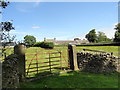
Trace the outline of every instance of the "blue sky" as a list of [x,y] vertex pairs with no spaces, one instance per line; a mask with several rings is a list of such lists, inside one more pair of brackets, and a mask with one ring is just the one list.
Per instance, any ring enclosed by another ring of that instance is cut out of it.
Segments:
[[13,23],[15,27],[15,30],[10,32],[12,35],[16,35],[16,39],[19,40],[23,40],[23,37],[26,35],[32,35],[36,37],[37,41],[41,41],[45,38],[43,37],[50,38],[55,38],[58,40],[72,40],[76,37],[80,38],[81,39],[85,38],[85,36],[91,29],[95,28],[97,30],[95,31],[100,31],[105,32],[108,37],[110,38],[114,37],[114,33],[115,31],[114,29],[115,25],[118,21],[118,3],[116,2],[11,2],[9,6],[5,9],[3,11],[2,20],[5,21],[13,20]]

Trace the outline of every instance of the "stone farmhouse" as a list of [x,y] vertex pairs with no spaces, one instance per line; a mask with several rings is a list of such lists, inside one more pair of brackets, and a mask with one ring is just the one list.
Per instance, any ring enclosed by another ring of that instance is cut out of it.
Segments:
[[88,44],[90,42],[84,39],[82,41],[81,39],[79,40],[56,40],[56,38],[50,39],[44,38],[44,41],[47,41],[52,42],[56,45],[67,44],[65,43],[72,44]]

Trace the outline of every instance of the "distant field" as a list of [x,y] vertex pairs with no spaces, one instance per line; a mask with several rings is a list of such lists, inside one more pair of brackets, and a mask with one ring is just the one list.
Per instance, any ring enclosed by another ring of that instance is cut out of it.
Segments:
[[[82,49],[87,49],[98,50],[108,52],[113,52],[114,55],[118,56],[119,55],[118,52],[120,52],[119,50],[119,46],[77,46],[77,51],[82,51]],[[40,52],[45,52],[43,53],[47,52],[45,53],[50,52],[57,52],[61,51],[65,52],[63,51],[67,52],[68,47],[53,47],[55,48],[50,50],[46,49],[46,50],[42,48],[38,47],[30,47],[32,48],[27,48],[26,50],[26,54],[33,53],[37,52],[35,50],[35,49],[38,50],[40,50]],[[6,48],[6,51],[5,52],[7,56],[13,53],[13,51],[14,53],[13,48]],[[0,50],[0,54],[1,53],[4,55],[2,52],[2,50]],[[67,55],[67,54],[66,53],[66,55]]]
[[120,53],[117,52],[120,52],[120,51],[117,50],[119,50],[119,46],[79,46],[78,48],[77,46],[77,51],[82,51],[84,49],[89,49],[102,51],[107,52],[114,52],[112,53],[116,56],[120,55]]

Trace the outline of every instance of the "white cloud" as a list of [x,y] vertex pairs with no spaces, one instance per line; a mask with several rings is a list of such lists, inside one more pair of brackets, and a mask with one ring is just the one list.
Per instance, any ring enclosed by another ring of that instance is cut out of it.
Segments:
[[115,29],[113,28],[104,28],[100,29],[96,29],[97,33],[99,31],[104,32],[107,36],[108,38],[112,38],[113,37],[114,39]]
[[116,24],[117,26],[118,22],[117,22],[113,24],[114,28]]
[[33,7],[38,7],[40,3],[41,2],[37,2],[39,1],[37,0],[36,1],[33,5]]
[[28,3],[18,4],[15,6],[18,11],[26,13],[31,12],[31,9],[38,7],[40,3],[40,0],[38,3],[38,0],[34,1],[36,2]]
[[96,32],[100,31],[105,33],[106,34],[108,38],[114,38],[114,35],[116,30],[114,28],[116,27],[114,26],[118,24],[118,22],[115,23],[111,26],[113,27],[109,27],[96,29]]
[[12,34],[27,34],[27,32],[20,32],[13,30],[9,32]]
[[38,26],[34,26],[31,28],[36,29],[41,28]]

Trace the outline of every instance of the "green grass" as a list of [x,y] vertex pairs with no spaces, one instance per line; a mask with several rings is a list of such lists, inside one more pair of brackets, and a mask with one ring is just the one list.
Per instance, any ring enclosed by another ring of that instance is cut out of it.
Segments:
[[82,51],[82,49],[89,49],[102,51],[109,52],[114,52],[112,53],[116,56],[120,55],[118,54],[118,50],[119,46],[79,46],[78,48],[77,46],[77,51]]
[[[60,67],[62,66],[67,67],[67,64],[66,65],[62,65],[59,63],[65,63],[69,62],[67,61],[68,59],[68,47],[63,47],[63,46],[61,47],[54,47],[54,49],[45,49],[38,47],[31,47],[26,49],[26,64],[41,62],[46,62],[50,60],[48,59],[39,59],[41,58],[45,58],[49,57],[49,54],[41,54],[44,53],[48,53],[57,52],[61,51],[62,53],[62,55],[61,62],[55,62],[51,64],[60,64],[56,66]],[[117,52],[113,54],[117,56],[118,56],[118,46],[79,46],[78,48],[77,46],[77,51],[81,51],[83,48],[86,49],[90,49],[103,51],[108,52]],[[13,48],[7,48],[6,52],[7,56],[11,54],[10,53],[14,52],[13,51]],[[59,54],[51,54],[52,58],[53,57],[59,56]],[[39,64],[38,66],[50,65],[47,63],[43,64]],[[33,72],[32,73],[28,73],[30,74],[28,75],[35,76],[36,72],[35,73]],[[30,65],[30,68],[35,67],[37,66],[35,65]],[[37,56],[33,55],[29,55],[32,54],[36,54],[37,51],[38,55]],[[58,72],[58,69],[52,69],[53,72],[53,70],[57,72]],[[51,59],[54,60],[59,60],[59,58],[53,58],[55,59]],[[30,69],[30,71],[33,71],[38,69]],[[42,69],[46,69],[46,67],[42,68],[39,68],[39,70]],[[31,59],[36,59],[38,60],[28,61],[29,60],[33,60]],[[26,67],[27,69],[29,65],[26,65]],[[48,72],[50,70],[44,70]],[[62,61],[64,60],[66,59],[66,61]],[[65,56],[67,57],[62,57]]]
[[[69,72],[71,73],[66,73],[53,76],[44,78],[30,82],[23,83],[21,84],[21,88],[44,88],[46,86],[50,88],[117,88],[118,86],[118,78],[117,74],[104,75],[100,74],[94,74],[82,72]],[[62,55],[62,60],[68,59],[68,57],[63,57],[64,56],[68,56],[68,52],[67,47],[55,47],[55,48],[50,50],[37,47],[30,47],[32,48],[27,48],[26,53],[26,61],[27,59],[26,64],[28,64],[31,62],[27,60],[29,59],[44,58],[49,57],[48,54],[41,54],[37,55],[37,57],[34,55],[27,55],[28,54],[35,54],[36,52],[41,53],[49,53],[62,51],[63,52]],[[115,55],[118,56],[118,46],[79,46],[81,47],[77,47],[77,51],[81,51],[83,48],[86,49],[98,50],[108,52],[117,52],[113,54]],[[42,62],[48,61],[50,59],[40,59],[36,60],[34,60],[30,63]],[[11,53],[11,51],[9,50],[5,52],[7,53],[7,55]],[[60,55],[58,54],[53,54],[52,57]],[[36,73],[31,73],[32,76],[36,76]],[[32,65],[29,67],[36,67],[36,65]],[[41,64],[38,66],[42,66],[47,64]],[[55,70],[58,72],[61,70],[57,69]],[[46,70],[46,73],[48,73],[50,72]],[[28,68],[28,65],[26,65],[26,68]],[[61,67],[61,65],[58,65],[58,67]],[[54,59],[52,60],[56,60],[58,59]],[[45,69],[45,66],[44,68],[41,69]],[[12,51],[14,50],[12,49],[11,49]],[[37,69],[32,69],[35,70]],[[68,62],[67,60],[66,62]],[[40,73],[42,73],[41,71]]]
[[2,60],[3,62],[6,54],[6,57],[14,53],[14,51],[13,47],[7,47],[3,50],[5,50],[3,54],[2,49],[4,48],[0,48],[0,53],[2,53]]
[[[27,59],[26,64],[26,68],[28,68],[37,67],[36,65],[31,65],[29,66],[30,63],[34,64],[33,63],[49,62],[49,61],[49,59],[43,59],[44,58],[49,58],[49,53],[57,52],[61,51],[62,52],[61,57],[62,58],[54,58],[50,59],[50,62],[51,61],[53,61],[60,60],[60,62],[51,62],[51,64],[51,65],[55,64],[59,64],[60,65],[51,66],[52,67],[60,67],[58,68],[63,67],[68,67],[68,64],[64,64],[64,65],[60,63],[68,63],[68,55],[66,54],[68,54],[67,49],[67,47],[56,47],[53,49],[45,49],[38,47],[30,47],[32,48],[27,48],[26,53],[26,61]],[[36,76],[37,72],[33,72],[29,73],[28,74],[27,76],[29,77],[33,77]],[[57,54],[50,54],[50,57],[56,57],[60,56],[60,53],[55,53]],[[38,64],[38,67],[40,67],[41,66],[45,66],[50,64],[48,63],[44,63],[42,64]],[[61,70],[59,69],[52,69],[52,72],[51,73],[59,72]],[[38,70],[46,69],[50,67],[41,67],[43,68],[39,68]],[[34,69],[29,69],[29,72],[30,71],[34,71],[38,69],[36,68]],[[44,70],[49,73],[50,70]],[[44,72],[40,71],[37,73],[42,73]],[[37,54],[35,57],[36,52]],[[26,70],[27,72],[28,70],[28,69]],[[67,56],[67,57],[63,57],[66,56]],[[32,60],[35,59],[37,60]],[[34,55],[31,55],[32,54]],[[67,61],[64,61],[65,60]]]
[[36,80],[29,82],[23,83],[21,84],[21,88],[45,88],[46,85],[49,88],[118,88],[118,74],[116,73],[106,75],[100,74],[95,74],[83,72],[76,71],[76,73],[74,70],[73,72],[65,73],[64,73],[57,75],[49,77],[44,78],[37,80]]

